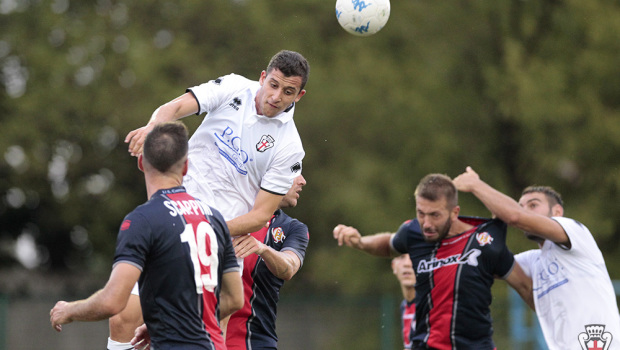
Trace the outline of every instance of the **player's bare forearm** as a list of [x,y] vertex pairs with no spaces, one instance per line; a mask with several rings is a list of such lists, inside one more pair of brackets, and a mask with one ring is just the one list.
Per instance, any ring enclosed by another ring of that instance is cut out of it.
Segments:
[[125,139],[125,143],[129,144],[128,149],[132,156],[137,156],[142,153],[144,141],[148,133],[152,130],[155,125],[166,122],[174,121],[189,115],[197,113],[199,109],[198,103],[191,93],[187,93],[159,107],[153,112],[147,125],[129,132]]
[[279,252],[267,246],[266,245],[264,251],[259,254],[266,264],[271,273],[283,280],[288,281],[295,275],[301,266],[301,262],[298,256],[294,252],[290,251]]
[[516,261],[513,269],[510,274],[505,280],[520,296],[529,307],[533,310],[535,310],[535,307],[533,295],[533,287],[531,278],[527,276],[519,264]]
[[255,203],[250,212],[230,220],[227,223],[231,236],[238,236],[243,235],[257,231],[264,227],[271,218],[282,200],[283,196],[260,190],[255,200]]
[[379,233],[372,235],[362,236],[360,232],[354,227],[340,224],[334,228],[333,233],[334,239],[336,239],[339,246],[345,245],[355,249],[360,250],[372,255],[386,257],[395,256],[396,252],[391,249],[390,242],[393,233]]
[[222,276],[222,288],[220,294],[220,319],[224,319],[243,307],[244,302],[243,295],[243,287],[241,279],[241,276],[237,270],[232,272],[226,273]]
[[363,236],[361,239],[361,244],[364,251],[372,255],[382,257],[393,257],[398,254],[392,249],[390,245],[390,241],[394,233],[385,232],[383,233],[378,233],[373,235]]

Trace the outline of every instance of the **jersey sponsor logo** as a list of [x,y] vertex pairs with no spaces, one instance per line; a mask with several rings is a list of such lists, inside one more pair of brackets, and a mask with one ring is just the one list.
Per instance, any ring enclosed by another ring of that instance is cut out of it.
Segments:
[[204,206],[204,204],[196,200],[183,200],[179,201],[173,200],[167,200],[162,203],[170,210],[169,214],[173,217],[180,215],[211,215],[210,209]]
[[229,105],[231,107],[237,111],[239,110],[239,106],[242,104],[241,100],[237,97],[235,97]]
[[585,326],[586,332],[583,332],[578,335],[578,339],[582,349],[585,350],[605,350],[609,349],[613,337],[610,332],[605,332],[605,325],[599,324],[590,324]]
[[488,244],[491,244],[493,240],[493,237],[487,232],[482,232],[477,234],[476,235],[476,239],[478,242],[480,246],[484,246]]
[[298,162],[297,162],[292,166],[290,167],[292,168],[290,168],[293,173],[295,173],[301,170],[301,164]]
[[542,262],[547,265],[539,270],[535,277],[536,279],[535,287],[533,290],[534,295],[539,299],[550,293],[551,291],[568,283],[569,281],[564,272],[564,267],[556,260],[552,261]]
[[275,243],[280,243],[284,241],[285,237],[284,232],[281,227],[277,227],[273,229],[272,230],[272,235]]
[[264,152],[274,146],[275,139],[270,135],[263,135],[260,140],[256,145],[256,150],[259,152]]
[[481,255],[481,251],[478,249],[473,249],[463,254],[464,255],[458,254],[446,258],[440,259],[433,258],[429,261],[421,260],[416,271],[419,273],[424,273],[432,271],[443,267],[452,265],[457,264],[467,264],[471,266],[478,266],[478,262],[477,258]]
[[235,167],[236,171],[242,175],[246,175],[248,174],[246,163],[249,161],[254,161],[249,156],[247,152],[241,149],[241,138],[235,134],[234,130],[229,125],[220,133],[213,133],[217,140],[215,143],[219,150],[220,155],[222,156]]
[[121,232],[122,231],[129,229],[131,224],[131,220],[124,220],[122,224],[120,230],[121,228]]

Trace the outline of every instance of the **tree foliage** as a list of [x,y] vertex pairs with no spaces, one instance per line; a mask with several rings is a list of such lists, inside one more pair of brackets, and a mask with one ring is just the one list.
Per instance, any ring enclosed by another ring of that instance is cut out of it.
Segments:
[[[567,214],[589,226],[604,253],[612,278],[620,277],[620,267],[608,257],[617,253],[620,236],[620,206],[614,205],[620,194],[620,122],[620,66],[616,63],[620,48],[620,6],[614,1],[543,0],[538,2],[503,0],[490,2],[460,1],[393,1],[391,18],[385,28],[372,37],[358,38],[344,32],[335,20],[333,3],[318,0],[276,1],[111,1],[32,0],[28,1],[0,1],[0,184],[0,239],[3,267],[15,264],[8,254],[19,237],[35,237],[40,259],[36,269],[109,272],[116,234],[123,216],[146,199],[142,176],[122,140],[129,131],[145,124],[156,107],[182,94],[189,87],[231,72],[257,79],[273,53],[284,48],[299,51],[308,58],[312,68],[307,93],[297,107],[296,122],[306,149],[303,172],[308,181],[298,207],[289,211],[310,227],[311,241],[304,267],[288,288],[307,291],[319,290],[345,294],[375,293],[393,284],[388,261],[367,258],[364,254],[335,246],[330,230],[338,223],[354,225],[364,234],[396,230],[401,222],[414,216],[412,192],[419,179],[430,171],[456,176],[470,164],[487,182],[514,197],[523,187],[533,183],[552,185],[564,194]],[[469,195],[461,196],[462,214],[488,216],[483,206]],[[516,231],[510,235],[513,252],[532,248]],[[191,129],[196,127],[202,117],[185,118]]]

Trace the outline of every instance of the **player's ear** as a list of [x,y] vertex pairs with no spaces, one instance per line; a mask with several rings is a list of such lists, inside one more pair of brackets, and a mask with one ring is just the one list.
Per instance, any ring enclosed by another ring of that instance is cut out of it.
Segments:
[[138,159],[138,168],[143,172],[144,172],[143,161],[143,155],[141,154],[139,154]]
[[551,208],[552,216],[558,217],[563,216],[563,208],[560,204],[556,204]]
[[295,99],[295,102],[298,102],[301,98],[301,97],[305,95],[306,91],[305,89],[304,89],[300,91]]
[[184,164],[183,171],[183,176],[185,176],[187,174],[188,170],[189,159],[186,157]]
[[265,70],[263,70],[260,75],[259,82],[260,85],[262,86],[266,78],[266,74],[267,75]]

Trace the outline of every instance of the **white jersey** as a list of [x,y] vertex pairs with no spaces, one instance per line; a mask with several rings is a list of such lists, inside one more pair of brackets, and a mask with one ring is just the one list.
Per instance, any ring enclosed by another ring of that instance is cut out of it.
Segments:
[[515,258],[528,276],[533,278],[533,293],[537,316],[547,343],[550,350],[620,349],[620,318],[614,290],[602,254],[589,230],[582,224],[572,219],[561,217],[552,217],[563,227],[571,242],[571,249],[564,248],[546,239],[541,249],[530,250],[516,255]]
[[294,104],[273,118],[257,114],[255,96],[260,87],[259,82],[249,80],[239,75],[231,74],[188,89],[195,97],[199,105],[198,114],[207,113],[206,117],[189,140],[189,168],[184,180],[184,184],[189,192],[218,209],[227,221],[247,213],[251,210],[260,189],[276,194],[285,195],[292,185],[295,177],[301,173],[304,153],[300,137],[293,120]]

